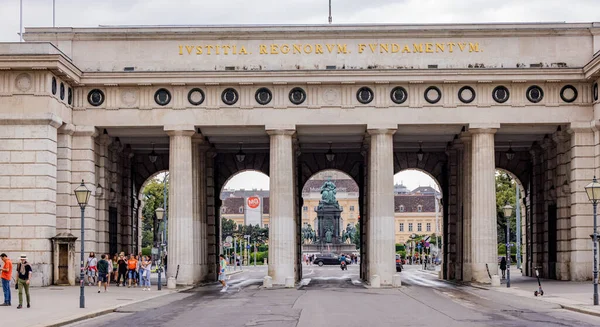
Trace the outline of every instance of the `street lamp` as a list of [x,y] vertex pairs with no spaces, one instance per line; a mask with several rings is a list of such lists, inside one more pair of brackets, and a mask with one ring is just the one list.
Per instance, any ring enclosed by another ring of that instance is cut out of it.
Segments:
[[599,304],[598,291],[598,273],[597,250],[597,243],[598,239],[597,226],[597,204],[600,199],[600,185],[594,175],[593,181],[585,187],[586,192],[590,201],[592,202],[593,206],[593,232],[592,236],[593,240],[593,258],[594,256],[593,265],[593,288],[594,286],[593,302],[594,306]]
[[239,151],[238,152],[235,156],[237,161],[240,163],[244,162],[246,155],[242,150],[242,143],[240,143]]
[[507,203],[502,209],[503,209],[504,216],[506,219],[506,241],[507,263],[507,288],[510,288],[510,259],[511,261],[510,254],[510,224],[509,219],[512,214],[513,208],[512,206]]
[[[159,263],[157,271],[158,271],[158,290],[162,290],[162,283],[161,279],[162,271],[162,244],[159,244]],[[165,211],[164,209],[159,207],[155,211],[156,216],[158,221],[158,231],[160,234],[160,227],[164,217]]]
[[423,160],[424,154],[423,150],[422,149],[422,142],[419,142],[419,150],[417,152],[417,158],[419,162]]
[[326,154],[326,158],[328,162],[333,162],[335,159],[335,154],[332,150],[332,142],[329,142],[329,149],[327,153]]
[[81,183],[74,191],[76,198],[81,210],[81,224],[80,228],[81,232],[80,267],[80,308],[85,308],[84,283],[84,267],[85,269],[84,260],[84,222],[85,208],[88,203],[91,193],[91,192],[85,185],[83,179]]

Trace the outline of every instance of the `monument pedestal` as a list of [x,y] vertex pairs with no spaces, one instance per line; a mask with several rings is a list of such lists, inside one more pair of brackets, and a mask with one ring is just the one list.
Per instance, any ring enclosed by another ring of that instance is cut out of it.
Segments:
[[358,251],[355,244],[350,244],[343,243],[339,244],[302,244],[302,252],[308,254],[326,253],[330,253],[341,254],[341,253],[348,254],[357,253]]

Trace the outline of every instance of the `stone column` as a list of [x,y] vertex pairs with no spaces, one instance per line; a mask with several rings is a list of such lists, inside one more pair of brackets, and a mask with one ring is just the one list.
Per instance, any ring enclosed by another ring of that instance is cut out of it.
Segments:
[[463,224],[463,281],[472,281],[472,235],[471,231],[472,225],[471,208],[472,186],[472,156],[471,133],[465,132],[460,135],[460,139],[463,144],[462,159],[462,192]]
[[490,283],[488,272],[492,275],[498,275],[497,250],[497,232],[495,170],[494,135],[498,127],[494,128],[487,126],[483,128],[470,128],[469,131],[472,135],[472,165],[471,174],[472,178],[471,209],[472,218],[471,222],[472,280],[481,283]]
[[292,135],[296,132],[292,129],[273,129],[267,131],[270,136],[270,227],[268,269],[268,274],[272,279],[273,284],[278,285],[286,284],[286,278],[295,279],[296,231],[296,226],[294,216],[294,184]]
[[74,132],[74,125],[70,124],[64,124],[58,129],[57,146],[57,209],[56,214],[57,226],[56,224],[57,234],[62,233],[71,233],[71,205],[74,200],[73,190],[71,186],[71,176],[72,166],[71,162],[72,152],[72,136]]
[[556,272],[556,278],[559,280],[570,280],[570,272],[569,268],[570,254],[569,248],[570,244],[570,198],[571,200],[570,187],[568,181],[570,173],[568,167],[570,160],[570,152],[569,154],[570,143],[569,134],[565,131],[558,131],[554,134],[553,139],[556,143],[557,151],[556,181],[557,201],[556,199],[557,209],[557,214],[556,231],[557,235],[556,244],[557,255]]
[[[369,282],[375,275],[379,276],[379,284],[384,285],[392,285],[392,279],[395,272],[395,243],[394,208],[394,194],[393,177],[394,173],[393,146],[393,135],[396,129],[386,128],[367,129],[370,136],[369,179],[368,183],[369,201],[368,244],[367,248],[369,261],[368,260]],[[372,284],[377,286],[376,282]]]
[[192,136],[196,129],[192,126],[165,126],[165,130],[170,137],[169,164],[169,170],[170,176],[168,206],[169,210],[168,225],[168,278],[177,276],[177,285],[192,285],[194,281],[194,271],[193,258],[194,252],[193,195],[192,148]]
[[194,243],[193,247],[194,283],[198,283],[204,279],[205,273],[205,264],[203,264],[203,259],[206,255],[204,247],[205,236],[205,215],[206,211],[205,198],[205,176],[203,173],[205,169],[203,165],[204,163],[205,148],[203,139],[201,135],[197,135],[192,138],[192,172],[193,200],[193,237]]
[[570,262],[570,273],[571,280],[576,281],[588,280],[592,278],[593,257],[592,250],[592,242],[590,236],[593,231],[593,211],[591,203],[588,198],[584,187],[591,182],[595,173],[595,165],[594,133],[589,122],[583,123],[572,123],[568,132],[571,134],[571,152],[570,177],[571,205]]
[[[108,253],[109,233],[108,218],[109,212],[109,199],[111,186],[110,183],[109,169],[111,165],[109,158],[109,146],[111,142],[111,138],[106,134],[102,134],[97,139],[97,170],[98,174],[97,179],[97,187],[93,190],[96,194],[97,226],[97,235],[98,245],[97,250],[101,253]],[[102,188],[102,194],[97,193],[101,186]]]
[[209,147],[206,145],[199,145],[198,160],[199,165],[198,172],[198,194],[199,224],[199,239],[200,237],[199,246],[199,259],[201,280],[206,279],[208,272],[208,237],[207,214],[208,207],[207,206],[207,163],[206,165],[207,157],[207,151]]

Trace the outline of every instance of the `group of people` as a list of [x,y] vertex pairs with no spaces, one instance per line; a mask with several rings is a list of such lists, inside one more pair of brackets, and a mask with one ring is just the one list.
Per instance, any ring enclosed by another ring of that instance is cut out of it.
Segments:
[[114,255],[111,259],[109,254],[102,254],[99,261],[93,251],[89,255],[85,268],[88,285],[98,285],[98,293],[100,293],[103,285],[106,293],[111,282],[115,283],[119,287],[121,286],[131,288],[139,285],[143,287],[143,291],[151,291],[151,284],[150,280],[151,276],[152,261],[150,256],[143,256],[140,252],[137,256],[132,253],[127,258],[124,252]]
[[26,255],[20,255],[20,261],[17,265],[16,269],[17,273],[17,279],[13,278],[13,264],[9,257],[3,252],[0,256],[2,263],[0,278],[2,282],[2,286],[4,297],[4,302],[1,306],[12,306],[11,292],[10,285],[11,280],[15,280],[15,286],[18,290],[19,302],[17,309],[22,309],[23,305],[23,292],[25,293],[27,302],[27,308],[31,308],[31,302],[29,288],[31,278],[33,272],[30,264],[28,263]]

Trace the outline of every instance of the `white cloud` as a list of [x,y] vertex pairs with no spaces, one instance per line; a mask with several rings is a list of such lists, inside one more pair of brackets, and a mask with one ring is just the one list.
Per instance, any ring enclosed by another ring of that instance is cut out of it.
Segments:
[[[260,0],[218,0],[56,0],[56,18],[57,26],[79,27],[91,27],[101,25],[203,25],[226,24],[306,24],[327,23],[328,7],[328,0],[288,0],[282,1]],[[508,0],[500,1],[476,0],[332,0],[333,22],[338,24],[353,23],[394,23],[399,24],[501,22],[545,22],[549,21],[586,22],[599,20],[598,1],[594,0]],[[0,41],[18,41],[19,21],[19,0],[0,0]],[[23,0],[24,13],[23,18],[25,27],[42,26],[52,26],[52,0]]]

